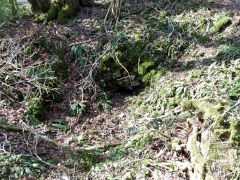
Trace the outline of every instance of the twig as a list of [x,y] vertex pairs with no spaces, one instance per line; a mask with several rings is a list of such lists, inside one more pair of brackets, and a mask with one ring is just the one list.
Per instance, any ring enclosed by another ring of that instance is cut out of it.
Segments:
[[240,105],[240,99],[236,104],[227,110],[223,113],[223,117],[229,112],[237,106]]

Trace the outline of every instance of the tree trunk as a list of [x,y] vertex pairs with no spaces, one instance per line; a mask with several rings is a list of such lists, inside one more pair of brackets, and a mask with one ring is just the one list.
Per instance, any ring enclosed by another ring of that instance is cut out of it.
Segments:
[[40,12],[47,13],[35,19],[35,22],[39,23],[42,22],[47,18],[48,21],[50,21],[56,18],[57,18],[59,23],[63,24],[66,23],[67,19],[74,15],[80,10],[81,6],[89,6],[93,5],[93,1],[91,0],[28,0],[28,1],[31,5],[32,11],[35,12]]

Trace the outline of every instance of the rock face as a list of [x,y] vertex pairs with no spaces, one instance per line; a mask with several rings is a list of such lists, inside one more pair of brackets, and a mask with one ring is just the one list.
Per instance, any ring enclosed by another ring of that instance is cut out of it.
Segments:
[[239,147],[240,139],[240,122],[233,118],[228,117],[223,113],[221,112],[224,106],[223,103],[216,102],[205,99],[207,100],[192,101],[192,106],[195,110],[199,111],[198,119],[196,119],[191,122],[192,126],[192,132],[188,139],[187,148],[191,155],[191,166],[189,169],[189,174],[192,179],[196,179],[200,180],[207,179],[222,179],[220,172],[223,174],[231,173],[227,171],[239,168],[238,154],[237,147]]

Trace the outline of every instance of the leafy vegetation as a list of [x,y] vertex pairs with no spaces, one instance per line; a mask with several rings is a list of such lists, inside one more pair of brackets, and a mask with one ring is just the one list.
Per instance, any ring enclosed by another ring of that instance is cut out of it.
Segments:
[[[48,23],[38,24],[33,23],[36,16],[20,16],[28,12],[17,6],[15,14],[8,1],[1,1],[0,10],[6,4],[6,8],[0,14],[0,22],[5,22],[0,41],[0,150],[0,171],[3,178],[24,179],[28,178],[73,179],[219,179],[238,179],[240,175],[239,147],[240,143],[240,64],[239,14],[234,12],[238,6],[231,3],[227,6],[217,1],[209,1],[199,2],[194,0],[188,1],[123,1],[121,15],[118,19],[110,11],[111,6],[102,1],[99,7],[83,7],[77,17],[68,22],[70,7],[65,6],[60,9],[54,6],[42,16],[36,15],[39,23],[49,16]],[[15,25],[7,22],[17,18],[20,23]],[[58,15],[58,20],[54,20]]]
[[15,0],[11,1],[5,0],[1,0],[0,5],[0,20],[1,26],[5,24],[9,24],[11,21],[12,23],[14,22],[14,18],[20,17],[29,12],[29,10],[27,8],[23,7],[19,7],[18,3]]

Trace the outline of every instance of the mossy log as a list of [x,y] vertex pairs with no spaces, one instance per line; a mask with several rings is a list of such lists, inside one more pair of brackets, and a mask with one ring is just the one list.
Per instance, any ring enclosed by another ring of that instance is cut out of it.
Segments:
[[58,22],[62,24],[66,23],[68,18],[75,15],[80,9],[83,6],[91,6],[93,5],[93,1],[91,0],[29,0],[27,1],[31,4],[31,8],[33,12],[37,13],[39,12],[44,14],[38,17],[34,20],[36,23],[40,23],[44,21],[46,18],[49,22],[50,21],[54,19],[58,19]]
[[217,22],[214,26],[211,31],[212,36],[213,35],[219,32],[223,29],[229,24],[231,23],[231,21],[229,17],[225,16],[226,17],[223,17],[217,21]]
[[232,174],[233,176],[228,178],[234,179],[235,168],[239,166],[237,161],[238,157],[239,142],[240,136],[240,123],[236,118],[227,116],[225,113],[227,105],[225,103],[206,98],[207,99],[187,101],[183,102],[183,108],[186,110],[194,110],[198,111],[196,119],[192,123],[192,130],[188,138],[187,148],[190,153],[191,161],[191,166],[189,166],[189,171],[190,179],[208,180],[213,179],[220,179],[220,174],[219,172],[227,174]]

